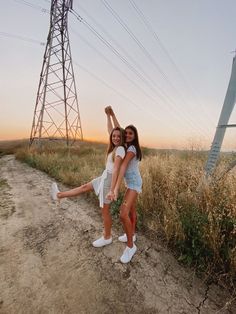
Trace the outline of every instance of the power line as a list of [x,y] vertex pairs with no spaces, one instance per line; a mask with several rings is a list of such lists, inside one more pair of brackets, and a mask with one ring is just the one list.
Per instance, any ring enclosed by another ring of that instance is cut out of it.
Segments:
[[[161,121],[159,117],[153,112],[146,110],[145,110],[143,106],[139,106],[136,102],[132,101],[130,98],[123,94],[119,91],[113,87],[101,78],[96,75],[86,68],[80,64],[76,62],[74,62],[76,66],[80,67],[83,71],[87,73],[95,79],[117,94],[124,99],[140,110],[150,115],[158,121]],[[10,34],[12,35],[11,37],[24,40],[26,39],[21,36]],[[28,41],[31,43],[37,43],[40,42],[34,39],[33,39]],[[172,127],[174,126],[170,125],[170,129],[171,128],[174,130],[172,131],[177,131]],[[92,46],[91,47],[94,51],[95,47]],[[83,41],[85,39],[80,36]],[[133,83],[136,84],[135,82],[132,82],[132,80],[129,80]],[[151,98],[151,100],[155,101],[155,100]],[[140,88],[139,86],[136,87]],[[129,79],[128,76],[127,79]],[[114,66],[112,63],[111,64]],[[1,31],[0,33],[1,35]]]
[[47,9],[44,9],[46,8],[40,6],[36,4],[32,4],[31,2],[24,0],[12,0],[18,3],[21,3],[32,8],[39,10],[44,13],[49,13],[51,12]]
[[118,46],[121,51],[123,51],[123,52],[126,57],[126,60],[128,57],[129,63],[133,62],[136,68],[138,68],[138,71],[142,73],[143,76],[147,78],[147,83],[149,80],[149,87],[154,93],[158,95],[158,97],[162,98],[162,100],[166,102],[166,99],[163,97],[165,97],[171,102],[169,103],[174,103],[174,100],[173,100],[163,91],[143,69],[135,60],[134,58],[130,56],[126,50],[102,27],[92,16],[87,13],[87,11],[82,8],[82,12],[83,10],[87,16],[92,20],[95,25],[101,29],[103,33],[105,33],[108,38],[113,42],[114,42],[116,46]]
[[[154,114],[147,111],[141,106],[140,106],[129,98],[120,92],[102,79],[90,71],[80,64],[76,62],[74,62],[75,65],[80,67],[83,71],[87,73],[101,83],[127,101],[140,110],[150,115],[156,119],[154,120],[160,121],[160,119]],[[9,36],[10,35],[10,37],[18,39],[32,43],[40,43],[38,40],[26,38],[21,36],[15,35],[13,34],[6,34]],[[52,90],[53,93],[60,98],[60,95],[56,93],[56,92]],[[0,36],[4,34],[4,35],[7,33],[0,32]]]
[[[86,68],[77,62],[75,60],[73,63],[85,72],[87,73],[95,79],[117,94],[124,99],[140,110],[146,112],[144,113],[149,113],[148,111],[144,110],[144,108],[136,103],[126,96],[113,87],[101,78],[96,75]],[[39,43],[39,41],[34,39],[31,39],[16,35],[2,32],[0,32],[0,36],[3,35],[7,35],[7,37],[17,38],[18,39],[30,42],[31,43]],[[160,119],[156,116],[154,114],[154,116],[157,121],[160,121]],[[60,98],[59,93],[58,95],[55,91],[51,91],[54,93]],[[150,115],[153,117],[153,114]],[[93,49],[96,47],[92,47]],[[83,39],[82,36],[81,39]]]
[[[149,76],[145,73],[143,69],[141,67],[141,70],[142,74],[148,78],[148,80],[145,80],[146,85],[150,80],[152,85],[148,84],[149,88],[161,98],[166,102],[166,101],[167,100],[162,97],[166,97],[169,101],[168,105],[173,105],[171,104],[176,102],[171,99],[158,85],[157,88],[161,91],[157,91],[153,85],[155,86],[156,85]],[[31,2],[24,0],[13,0],[16,2],[21,3],[30,7],[34,9],[36,9],[44,13],[50,13],[50,11],[38,5],[32,4]],[[133,3],[136,9],[139,13],[140,14],[142,13],[135,4],[136,3]],[[135,63],[136,67],[139,67],[139,73],[140,71],[140,66],[138,66],[136,62],[132,61]],[[90,16],[91,19],[98,25],[98,23]],[[120,49],[124,51],[124,50],[119,44],[117,45],[121,48]],[[48,0],[44,0],[45,2],[50,3],[50,1]],[[177,112],[175,108],[172,107],[171,110],[173,109],[174,110]],[[112,37],[106,32],[110,38]],[[131,59],[131,58],[128,54],[129,59]],[[99,25],[100,29],[101,27],[101,25]],[[86,11],[87,15],[89,14]],[[158,38],[157,34],[156,37]],[[104,33],[104,28],[103,31]],[[127,56],[127,51],[126,54]],[[190,118],[185,118],[188,119]]]
[[144,76],[137,71],[134,66],[129,63],[125,57],[120,54],[118,50],[111,45],[101,34],[97,32],[95,28],[93,27],[76,12],[73,10],[71,10],[71,13],[81,22],[106,46],[125,64],[130,70],[138,76],[141,81],[145,82],[145,84],[149,86],[150,89],[153,90],[153,88]]
[[96,80],[98,81],[114,92],[127,101],[140,110],[144,112],[149,114],[150,116],[155,117],[156,120],[160,122],[161,120],[155,114],[151,113],[150,112],[145,110],[142,106],[140,106],[128,97],[113,87],[111,85],[101,78],[93,73],[82,65],[74,61],[74,64],[87,73]]
[[162,49],[165,53],[178,74],[181,76],[185,83],[187,83],[182,73],[179,69],[175,62],[165,47],[149,21],[138,7],[133,0],[129,0],[130,3],[142,21],[153,36],[158,44],[160,45]]
[[[103,43],[107,45],[113,52],[114,54],[114,49],[115,51],[117,56],[119,56],[124,63],[143,81],[147,84],[150,89],[156,93],[157,92],[143,76],[131,65],[129,63],[123,56],[121,56],[119,52],[110,45],[110,43],[105,40],[96,30],[80,16],[73,10],[76,13],[74,14],[79,21],[84,23],[99,39],[103,41]],[[29,2],[24,0],[18,1],[14,0],[17,2],[21,2],[23,4],[28,5],[35,9],[39,10],[40,8],[40,11],[45,12],[46,12],[46,9],[42,10],[42,7],[33,5],[31,6]],[[145,94],[147,96],[156,104],[156,100],[153,98],[143,90],[142,90]],[[187,123],[190,124],[191,121],[188,118],[184,117]],[[171,108],[176,111],[177,114],[180,114],[179,113],[174,106],[174,108]],[[199,133],[199,129],[195,127],[194,123],[193,125],[190,126],[196,128]],[[182,118],[178,117],[178,120],[179,118],[182,122]],[[169,97],[168,94],[166,97],[170,98]],[[203,131],[204,137],[205,135],[204,131]],[[141,88],[139,87],[138,87],[139,89]],[[162,98],[164,97],[162,96],[161,96]],[[165,98],[164,101],[166,101]],[[170,113],[173,114],[173,112]],[[136,86],[137,88],[137,83]]]
[[[171,104],[171,109],[170,113],[173,115],[172,109],[173,110],[175,111],[178,116],[179,114],[175,107],[172,107],[172,102],[173,102],[168,95],[167,95],[163,92],[165,95],[164,97],[150,84],[148,80],[133,67],[112,45],[108,42],[86,21],[80,16],[77,12],[70,10],[73,14],[79,21],[84,23],[90,30],[91,31],[110,49],[128,66],[130,70],[136,74],[150,89],[166,102],[166,101],[165,97],[169,99],[170,103],[167,103],[169,107]],[[20,2],[25,5],[27,5],[42,12],[47,13],[48,10],[39,6],[33,4],[27,1],[23,0],[15,0],[13,1]],[[192,127],[196,129],[196,127],[193,121],[192,121],[188,118],[184,116],[183,116],[186,122]],[[154,99],[148,94],[143,90],[143,91],[149,98],[153,100],[156,105],[156,100]],[[202,132],[205,136],[204,130],[202,130]],[[182,120],[179,116],[178,119]],[[198,131],[199,133],[199,129],[197,129]],[[48,2],[47,0],[44,1]]]
[[2,37],[13,38],[24,41],[33,43],[38,44],[42,46],[45,46],[46,43],[38,40],[27,37],[14,34],[6,32],[0,32],[0,36]]
[[[92,51],[97,53],[101,57],[112,67],[123,76],[133,85],[140,91],[148,98],[154,103],[157,105],[157,103],[155,99],[149,94],[139,85],[133,80],[124,72],[117,66],[113,63],[101,52],[87,40],[80,34],[78,34],[75,30],[71,28],[71,31],[78,37],[88,46],[90,47]],[[94,73],[93,76],[95,76]],[[146,112],[150,113],[147,111],[146,111]]]
[[[93,34],[109,48],[117,57],[121,59],[122,62],[126,64],[128,68],[140,78],[150,89],[156,93],[156,91],[150,84],[144,76],[137,71],[118,51],[100,34],[85,20],[74,10],[71,10],[71,13],[90,30]],[[205,137],[205,130],[197,128],[196,127],[194,123],[190,118],[183,116],[183,117],[189,125],[193,128],[197,129],[198,133],[200,131]],[[177,114],[179,114],[178,110],[177,112],[174,106],[170,109],[176,111]],[[170,111],[171,115],[172,114],[174,112]],[[178,118],[182,120],[179,116]],[[164,101],[166,102],[165,98]],[[154,102],[156,103],[155,99]],[[150,94],[149,97],[150,99]]]
[[[101,78],[96,75],[86,68],[80,64],[75,61],[73,63],[85,72],[87,73],[92,77],[101,83],[114,92],[127,101],[140,110],[151,115],[151,116],[155,118],[155,120],[160,121],[160,119],[154,114],[147,111],[141,106],[140,106],[129,98],[113,87]],[[40,42],[34,39],[27,39],[21,36],[11,34],[10,33],[11,37],[23,40],[26,40],[30,42],[31,43],[36,43]],[[59,93],[58,95],[54,90],[51,90],[59,99],[60,97]],[[3,32],[0,32],[0,34],[1,36]]]
[[[129,0],[130,3],[133,8],[134,9],[141,20],[152,35],[155,40],[161,48],[167,57],[177,73],[181,79],[187,87],[189,89],[196,95],[197,94],[196,92],[191,86],[185,78],[185,76],[179,68],[174,60],[169,53],[167,49],[162,42],[160,38],[157,34],[155,30],[153,28],[150,22],[139,8],[135,2],[134,0]],[[206,114],[205,108],[206,107],[201,104],[203,103],[200,103],[201,106],[205,112]],[[211,119],[211,123],[213,123],[212,121],[212,117],[209,116],[209,114],[206,115]],[[198,103],[200,102],[198,101],[197,101]],[[215,127],[215,122],[214,125]]]
[[[133,63],[138,69],[138,71],[142,73],[143,76],[147,78],[147,80],[150,82],[149,89],[151,85],[151,90],[155,92],[154,93],[164,101],[166,102],[166,100],[167,99],[169,102],[169,104],[175,103],[175,102],[170,96],[166,94],[164,90],[159,86],[153,80],[143,69],[135,60],[134,58],[130,56],[128,52],[108,33],[91,15],[89,15],[87,11],[79,5],[80,9],[90,18],[97,27],[101,29],[103,33],[105,33],[108,38],[117,46],[118,46],[121,51],[123,51],[123,52],[127,59],[128,57],[129,62]],[[172,110],[173,108],[174,107],[169,108]],[[165,98],[163,97],[166,97],[166,99]]]
[[111,6],[106,0],[101,0],[101,1],[106,8],[112,15],[116,20],[125,30],[135,42],[139,47],[144,54],[150,62],[150,63],[154,65],[154,66],[162,76],[167,83],[178,93],[178,92],[171,82],[170,81],[167,76],[164,72],[156,62],[152,56],[140,41],[136,36],[131,30],[128,26],[121,18],[118,14]]
[[[101,0],[102,3],[115,19],[125,30],[135,42],[147,58],[154,66],[162,76],[164,79],[172,88],[182,100],[180,101],[183,103],[187,104],[184,98],[168,78],[166,74],[164,72],[156,62],[152,56],[144,46],[135,35],[128,26],[111,6],[106,0]],[[191,117],[186,118],[191,121]],[[195,124],[193,120],[192,122],[194,124]],[[170,96],[165,96],[168,97]]]
[[[13,1],[18,2],[28,6],[34,9],[40,10],[41,12],[48,13],[49,11],[44,8],[40,7],[41,6],[34,5],[27,1],[21,0],[15,0]],[[113,67],[117,68],[115,69],[117,70],[124,75],[125,75],[128,80],[135,85],[138,89],[142,90],[142,88],[132,81],[124,72],[120,71],[119,68],[114,66],[114,64],[113,63]],[[102,55],[102,57],[106,59],[107,63],[108,62],[110,61],[103,55],[93,46],[90,45],[85,39],[80,36],[81,39],[94,50],[96,50],[98,54]],[[149,94],[147,94],[143,89],[143,91],[147,97],[148,96],[152,101],[156,101],[152,98],[151,98]],[[16,37],[18,38],[23,40],[23,38],[23,37],[20,38],[20,36],[14,35],[12,35],[12,37]],[[28,41],[34,42],[38,42],[36,40],[32,40],[28,39]],[[78,36],[78,35],[73,29],[72,31]],[[50,2],[46,0],[45,0],[43,1]],[[78,20],[78,16],[76,16],[76,17]],[[82,18],[79,18],[81,20],[82,22]],[[89,73],[88,69],[87,72],[88,73]],[[27,40],[25,37],[24,39]],[[43,43],[44,45],[46,44],[44,43]],[[96,76],[94,75],[93,75],[94,77]],[[90,74],[91,76],[91,73]]]
[[[101,57],[112,67],[123,76],[133,85],[140,91],[149,99],[156,105],[157,103],[155,99],[151,96],[139,85],[134,81],[124,72],[120,70],[120,68],[113,63],[102,53],[95,47],[86,39],[80,34],[79,34],[73,29],[71,29],[72,32],[83,41],[86,45],[90,47],[93,52],[95,52]],[[153,110],[151,114],[150,110],[143,110],[147,113],[155,116],[155,112],[154,114]],[[171,128],[175,131],[176,131],[172,126],[171,124],[170,127]],[[198,134],[199,133],[199,129],[194,128],[197,130]],[[178,117],[181,122],[183,120],[179,117]]]
[[[162,47],[162,48],[166,53],[174,66],[177,70],[179,73],[179,71],[176,65],[161,42],[154,30],[152,28],[150,24],[145,18],[145,17],[142,13],[138,8],[136,4],[131,0],[129,0],[131,4],[137,12],[142,18],[145,24],[152,32],[154,36],[159,42]],[[26,5],[31,7],[32,8],[39,10],[44,13],[50,13],[50,11],[38,5],[33,4],[28,1],[24,0],[15,0],[13,1],[18,2]],[[93,18],[82,8],[83,11],[92,19],[94,23],[98,25],[103,31],[112,41],[116,43],[121,50],[131,59],[131,58],[125,50],[107,33],[101,25],[96,22],[94,18]],[[163,98],[163,97],[160,93],[160,92],[171,102],[173,102],[173,100],[158,86],[156,87],[161,91],[159,92],[155,91],[156,92],[160,95],[159,97]],[[152,80],[137,63],[133,60],[132,60],[135,64],[135,65],[141,69],[141,71],[148,79],[154,85],[156,85]],[[45,2],[50,3],[50,1],[48,0],[44,0]],[[149,84],[149,88],[154,89]],[[165,99],[162,100],[166,101]]]
[[[86,68],[80,64],[75,61],[74,60],[74,64],[77,66],[82,70],[101,83],[109,89],[111,90],[134,106],[156,120],[156,121],[161,122],[161,119],[154,113],[144,109],[144,107],[139,105],[132,100],[128,97],[113,87],[108,83],[104,80],[96,75]],[[172,130],[176,132],[176,130],[171,124],[170,127]]]

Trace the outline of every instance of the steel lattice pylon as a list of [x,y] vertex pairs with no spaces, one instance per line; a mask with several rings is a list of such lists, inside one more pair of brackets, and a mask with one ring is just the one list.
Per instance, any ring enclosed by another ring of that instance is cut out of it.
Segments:
[[50,27],[45,51],[43,60],[43,64],[40,76],[33,121],[30,138],[30,145],[36,140],[40,142],[43,139],[65,139],[68,145],[73,143],[77,139],[83,139],[76,88],[73,68],[71,54],[68,31],[68,14],[70,9],[72,9],[72,0],[51,0]]
[[231,75],[229,83],[224,102],[220,116],[218,124],[213,141],[211,147],[206,165],[205,169],[207,177],[208,176],[210,176],[213,172],[215,168],[217,161],[219,157],[221,148],[225,134],[226,130],[226,128],[231,127],[236,127],[236,124],[228,124],[230,117],[235,105],[236,95],[236,55],[233,59],[233,61]]

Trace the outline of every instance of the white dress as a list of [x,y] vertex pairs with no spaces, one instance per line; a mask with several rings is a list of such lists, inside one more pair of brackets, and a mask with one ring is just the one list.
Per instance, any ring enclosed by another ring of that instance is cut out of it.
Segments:
[[[106,195],[109,193],[111,186],[112,179],[112,175],[114,164],[113,160],[112,159],[112,151],[108,156],[107,158],[106,167],[102,175],[96,178],[91,181],[96,195],[98,196],[99,200],[99,206],[102,207],[106,204],[110,204],[111,202],[110,200],[106,199]],[[116,149],[115,153],[115,157],[119,156],[123,159],[125,156],[125,150],[123,146],[118,146]]]

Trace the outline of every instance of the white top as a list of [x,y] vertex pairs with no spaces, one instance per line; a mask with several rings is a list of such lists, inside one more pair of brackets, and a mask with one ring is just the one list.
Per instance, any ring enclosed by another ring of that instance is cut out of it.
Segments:
[[139,160],[137,158],[137,153],[136,149],[134,145],[132,145],[128,147],[127,152],[128,154],[128,152],[132,152],[136,155],[129,161],[126,171],[126,173],[133,172],[135,172],[139,171]]
[[[114,152],[109,153],[109,154],[107,158],[106,166],[106,170],[111,173],[113,172],[114,162],[112,159],[112,153]],[[125,150],[123,146],[118,146],[116,149],[115,153],[115,157],[119,156],[123,159],[125,156]]]

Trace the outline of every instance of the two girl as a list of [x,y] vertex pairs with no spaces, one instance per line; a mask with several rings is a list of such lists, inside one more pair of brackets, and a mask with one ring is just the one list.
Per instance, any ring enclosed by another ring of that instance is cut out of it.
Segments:
[[[138,195],[141,191],[142,181],[138,168],[138,164],[142,157],[136,128],[131,125],[125,128],[125,131],[121,128],[111,107],[106,107],[105,110],[107,117],[107,125],[110,138],[108,150],[107,154],[106,167],[102,175],[88,183],[74,189],[64,192],[59,191],[56,183],[52,183],[51,194],[53,200],[59,200],[66,197],[73,197],[94,190],[99,199],[99,204],[101,208],[104,228],[104,235],[92,243],[94,247],[101,247],[112,243],[111,229],[112,223],[112,219],[110,213],[110,205],[112,201],[117,199],[121,182],[124,177],[127,188],[121,208],[120,216],[125,232],[126,233],[118,238],[121,242],[127,242],[127,245],[120,259],[122,263],[127,263],[131,260],[137,249],[134,243],[136,239],[135,233],[136,217],[135,203]],[[113,128],[112,121],[114,125]]]

